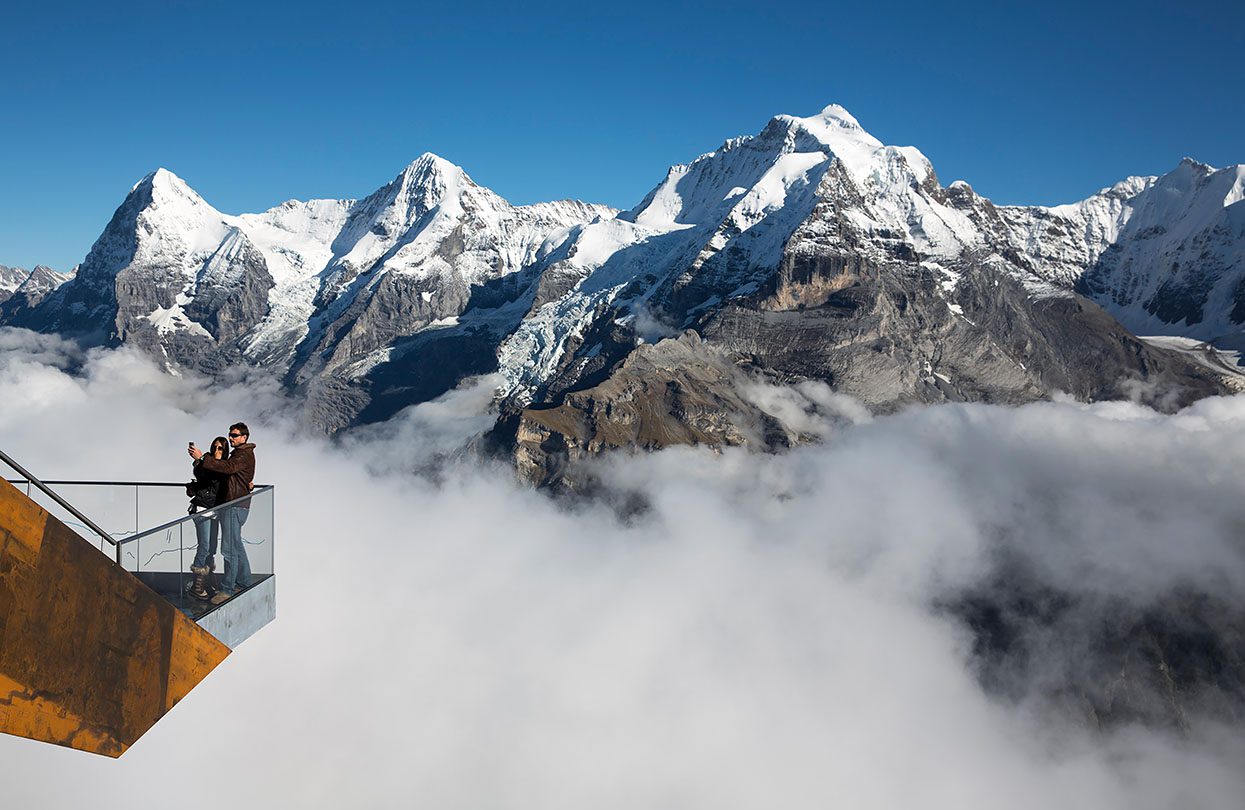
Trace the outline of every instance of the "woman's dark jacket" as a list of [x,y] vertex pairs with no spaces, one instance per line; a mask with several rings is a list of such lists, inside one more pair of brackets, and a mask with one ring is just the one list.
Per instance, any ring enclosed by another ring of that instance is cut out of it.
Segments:
[[[245,496],[250,492],[255,472],[254,444],[247,443],[233,449],[228,459],[220,460],[208,454],[202,457],[200,466],[214,472],[225,476],[225,490],[221,502],[232,501]],[[249,506],[248,502],[239,506]]]
[[204,467],[201,459],[193,463],[193,469],[195,481],[188,485],[188,492],[191,496],[191,505],[200,508],[210,508],[225,501],[226,475],[208,469]]

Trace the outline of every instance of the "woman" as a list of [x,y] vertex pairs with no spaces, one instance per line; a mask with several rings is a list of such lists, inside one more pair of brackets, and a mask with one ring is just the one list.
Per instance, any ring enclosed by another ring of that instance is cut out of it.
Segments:
[[[198,599],[207,600],[212,597],[211,575],[215,568],[215,558],[220,536],[220,521],[217,515],[209,511],[202,516],[194,518],[197,536],[197,550],[191,569],[194,579],[188,590],[188,594]],[[209,509],[224,501],[224,485],[226,477],[204,468],[201,459],[193,461],[194,482],[187,488],[192,491],[190,513],[195,514],[199,508]],[[229,455],[229,443],[224,437],[219,436],[212,440],[209,454],[216,459],[225,460]]]

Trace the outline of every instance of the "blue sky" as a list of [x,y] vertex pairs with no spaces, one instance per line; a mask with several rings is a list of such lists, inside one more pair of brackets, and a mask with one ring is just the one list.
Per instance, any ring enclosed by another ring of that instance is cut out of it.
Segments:
[[871,9],[866,4],[684,3],[519,4],[346,2],[282,4],[164,0],[160,2],[6,4],[0,45],[0,263],[65,269],[80,261],[134,181],[159,165],[170,168],[226,213],[262,210],[288,198],[365,196],[425,150],[441,154],[514,203],[569,197],[630,207],[661,179],[667,166],[713,149],[728,137],[759,131],[775,113],[811,115],[832,101],[846,106],[868,130],[887,143],[919,146],[945,182],[963,178],[995,202],[1052,204],[1079,199],[1128,175],[1163,173],[1187,154],[1214,165],[1245,162],[1245,91],[1239,57],[1245,52],[1245,4],[1205,2],[1184,10],[1172,3],[1042,4],[1003,10],[995,3],[895,3]]

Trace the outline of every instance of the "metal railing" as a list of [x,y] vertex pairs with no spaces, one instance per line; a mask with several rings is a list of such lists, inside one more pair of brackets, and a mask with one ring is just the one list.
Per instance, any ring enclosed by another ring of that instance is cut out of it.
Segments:
[[[41,496],[47,500],[41,505],[73,529],[105,551],[105,543],[112,548],[109,554],[117,564],[135,571],[142,569],[142,542],[146,541],[154,546],[161,547],[161,536],[180,532],[192,516],[186,514],[187,498],[184,494],[185,482],[41,480],[1,450],[0,460],[17,472],[20,478],[5,478],[10,484],[25,486],[27,496],[39,503]],[[256,485],[249,494],[231,502],[217,505],[214,509],[218,515],[258,496],[258,503],[271,504],[272,485]],[[94,520],[62,495],[66,489],[80,491],[73,499],[80,505],[93,507],[89,510],[98,517]],[[113,527],[113,531],[103,528],[100,523]],[[170,520],[169,515],[182,515]]]
[[100,527],[70,504],[50,488],[47,483],[39,480],[4,452],[0,450],[0,459],[22,476],[29,487],[33,486],[82,523],[83,526],[99,536],[103,540],[111,544],[114,548],[116,563],[121,564],[121,544],[106,531]]
[[[222,503],[201,511],[177,518],[118,540],[118,559],[122,560],[123,554],[133,558],[135,572],[150,568],[152,559],[144,560],[140,551],[143,541],[153,542],[157,549],[153,554],[149,549],[149,556],[156,556],[175,550],[179,552],[178,570],[187,570],[186,561],[179,556],[181,552],[194,551],[195,538],[188,536],[190,545],[185,542],[175,540],[174,535],[180,535],[200,521],[219,519],[231,510],[241,508],[249,513],[251,505],[263,505],[266,509],[256,510],[271,512],[273,485],[257,485],[248,494],[234,500]],[[270,524],[266,533],[261,531],[267,538],[261,542],[271,544],[272,529]],[[162,540],[165,547],[159,546]]]

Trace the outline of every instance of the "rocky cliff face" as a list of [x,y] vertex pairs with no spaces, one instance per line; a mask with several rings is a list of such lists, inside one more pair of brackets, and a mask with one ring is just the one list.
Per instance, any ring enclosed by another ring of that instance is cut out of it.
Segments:
[[214,209],[177,177],[161,169],[136,184],[72,280],[40,300],[29,297],[0,305],[2,322],[138,346],[172,367],[217,374],[230,365],[256,368],[305,398],[308,424],[326,432],[381,418],[445,392],[469,375],[496,371],[501,375],[499,439],[537,480],[555,480],[573,460],[613,447],[658,446],[674,442],[783,444],[800,438],[740,392],[755,382],[821,380],[882,412],[910,403],[967,400],[1022,403],[1060,391],[1085,399],[1134,396],[1166,408],[1240,384],[1235,368],[1137,340],[1135,333],[1185,336],[1228,348],[1240,344],[1245,315],[1243,167],[1216,170],[1188,161],[1161,178],[1131,178],[1080,203],[1052,208],[995,206],[961,181],[944,187],[918,149],[883,145],[840,106],[807,118],[777,116],[756,136],[733,139],[688,164],[673,167],[647,197],[627,213],[573,201],[514,207],[435,155],[424,155],[365,200],[290,201],[262,214],[226,215]]
[[[784,429],[780,419],[739,394],[751,383],[819,380],[883,413],[909,404],[966,401],[1019,404],[1062,392],[1084,400],[1135,398],[1162,409],[1176,408],[1204,396],[1225,393],[1233,373],[1214,374],[1181,356],[1152,346],[1133,336],[1096,303],[1074,293],[1034,299],[1020,281],[982,265],[960,264],[954,291],[945,289],[945,274],[915,261],[872,263],[833,252],[819,253],[796,241],[770,283],[752,295],[736,299],[700,316],[683,336],[637,347],[611,368],[594,368],[591,360],[624,353],[580,346],[568,353],[586,360],[568,362],[538,403],[519,410],[514,425],[517,466],[535,481],[577,484],[566,472],[576,461],[610,448],[688,444],[786,446],[800,439]],[[628,333],[613,319],[608,328]],[[614,335],[613,347],[628,342]]]

